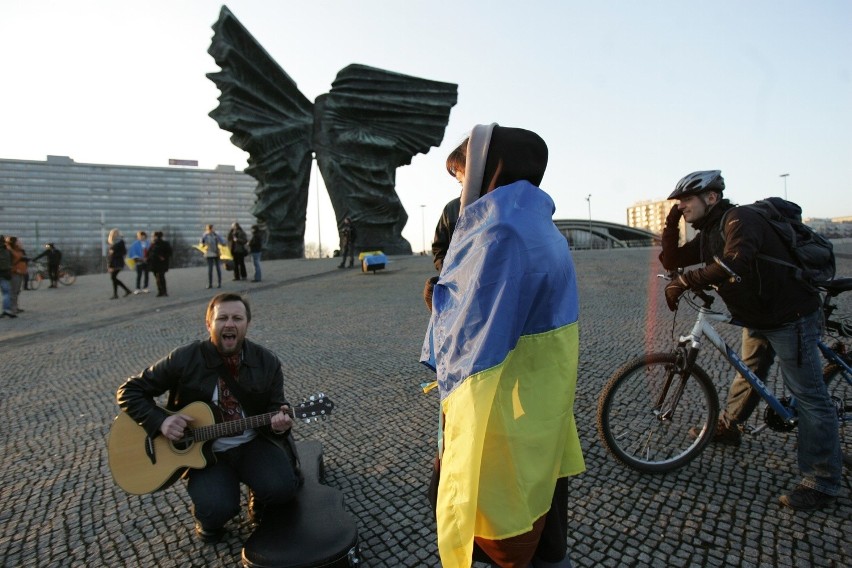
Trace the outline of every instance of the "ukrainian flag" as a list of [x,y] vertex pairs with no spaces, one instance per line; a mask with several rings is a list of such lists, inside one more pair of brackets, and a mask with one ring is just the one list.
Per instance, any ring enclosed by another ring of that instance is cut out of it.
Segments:
[[578,303],[575,272],[566,240],[551,221],[555,205],[546,193],[524,180],[493,191],[465,208],[455,230],[443,269],[433,294],[433,312],[420,360],[437,371],[443,418],[441,471],[437,507],[438,543],[443,567],[470,566],[474,536],[498,540],[530,532],[535,521],[549,510],[556,479],[581,473],[585,468],[573,413],[578,359]]

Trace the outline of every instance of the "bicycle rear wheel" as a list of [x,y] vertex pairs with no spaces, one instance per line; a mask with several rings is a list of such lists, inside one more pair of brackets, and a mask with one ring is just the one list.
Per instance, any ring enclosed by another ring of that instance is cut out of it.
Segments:
[[[824,378],[830,395],[838,411],[839,431],[840,444],[844,462],[847,467],[852,467],[852,377],[843,372],[838,364],[829,362],[824,369]],[[836,345],[834,350],[848,365],[852,365],[852,356],[847,352],[840,352]]]
[[66,268],[62,267],[59,271],[59,282],[64,285],[68,286],[73,284],[76,279],[76,275],[73,270]]
[[[716,428],[719,411],[718,395],[707,373],[695,364],[688,378],[683,377],[676,353],[656,353],[643,356],[630,361],[617,370],[605,386],[599,398],[597,422],[600,437],[608,451],[620,462],[639,471],[649,473],[665,473],[684,466],[697,456],[711,440]],[[690,428],[695,428],[696,436],[690,434]]]

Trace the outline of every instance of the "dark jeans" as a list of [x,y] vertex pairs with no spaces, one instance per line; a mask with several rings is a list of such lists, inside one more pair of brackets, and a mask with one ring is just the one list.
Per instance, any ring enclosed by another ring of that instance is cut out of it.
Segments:
[[[147,263],[143,262],[137,261],[135,266],[136,270],[136,289],[144,288],[147,289],[149,284],[149,273]],[[144,285],[140,286],[143,281],[144,279]]]
[[285,504],[293,499],[299,487],[299,483],[288,454],[272,442],[259,435],[250,442],[216,455],[216,463],[205,468],[189,470],[188,491],[193,504],[193,515],[206,531],[216,531],[222,528],[226,522],[240,512],[240,483],[246,484],[260,503],[276,505]]
[[218,257],[207,257],[208,269],[208,286],[212,286],[212,278],[214,266],[216,271],[218,281],[218,285],[221,286],[221,269]]
[[253,262],[254,270],[254,281],[260,282],[262,278],[261,263],[261,252],[252,252],[251,254]]
[[[798,424],[798,465],[803,477],[802,485],[835,496],[841,487],[842,456],[839,441],[837,412],[824,383],[822,372],[822,361],[817,343],[822,334],[822,313],[818,310],[811,314],[774,330],[759,330],[747,328],[743,330],[741,352],[743,361],[762,381],[766,380],[772,363],[777,356],[785,386],[797,400]],[[721,419],[729,426],[744,423],[760,401],[759,395],[744,378],[737,374],[730,388],[727,407]]]
[[236,280],[245,279],[247,278],[247,274],[245,262],[246,253],[232,253],[233,259],[233,265],[234,277]]

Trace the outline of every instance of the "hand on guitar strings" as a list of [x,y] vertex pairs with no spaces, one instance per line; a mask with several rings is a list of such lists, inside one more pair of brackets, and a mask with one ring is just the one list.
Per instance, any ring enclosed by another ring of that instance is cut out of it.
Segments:
[[282,405],[279,412],[271,418],[271,422],[270,425],[274,433],[279,434],[284,434],[292,427],[293,423],[291,416],[291,411],[289,405]]
[[182,414],[174,414],[166,418],[161,425],[160,430],[163,435],[168,439],[174,441],[180,441],[184,436],[184,432],[189,422],[195,420],[190,416]]

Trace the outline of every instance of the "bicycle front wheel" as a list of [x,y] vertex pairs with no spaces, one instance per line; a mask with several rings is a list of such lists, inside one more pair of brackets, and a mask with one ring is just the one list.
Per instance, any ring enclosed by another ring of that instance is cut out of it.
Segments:
[[715,431],[719,412],[718,395],[712,382],[704,370],[694,364],[690,376],[684,377],[676,353],[659,353],[646,355],[630,361],[617,370],[605,386],[599,398],[597,423],[600,437],[608,451],[620,462],[639,471],[649,473],[664,473],[680,468],[696,457],[710,441]]
[[66,268],[60,268],[59,273],[59,282],[64,285],[68,286],[73,284],[76,279],[76,275],[73,270]]

